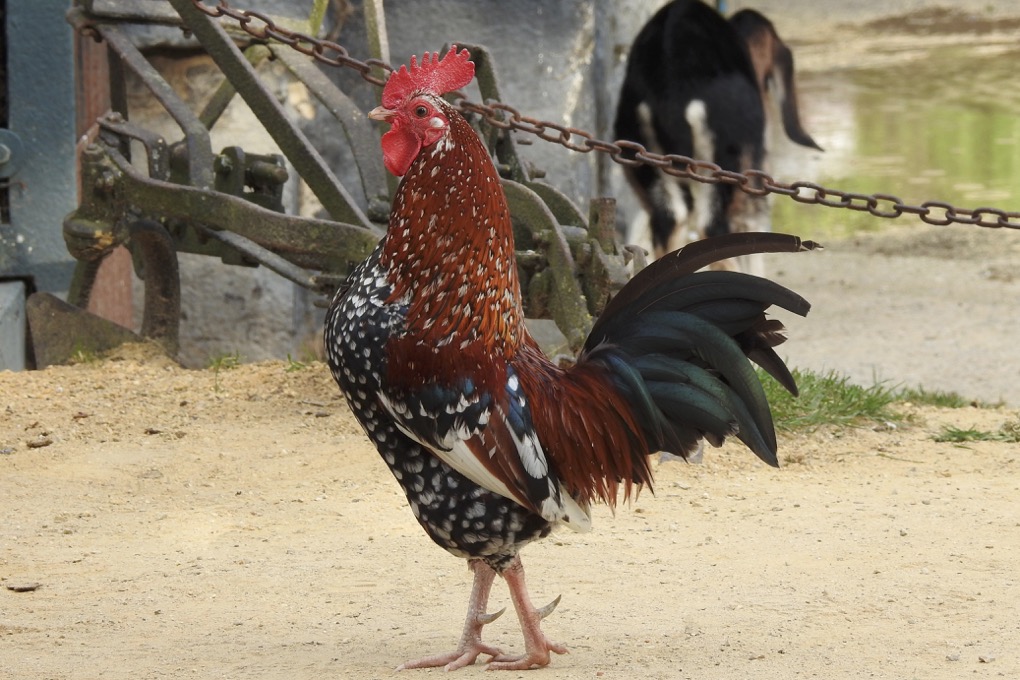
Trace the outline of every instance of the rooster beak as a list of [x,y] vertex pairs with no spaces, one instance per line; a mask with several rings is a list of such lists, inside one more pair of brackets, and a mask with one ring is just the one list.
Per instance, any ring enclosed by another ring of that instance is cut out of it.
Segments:
[[368,118],[384,122],[389,122],[396,112],[381,106],[375,108],[368,113]]

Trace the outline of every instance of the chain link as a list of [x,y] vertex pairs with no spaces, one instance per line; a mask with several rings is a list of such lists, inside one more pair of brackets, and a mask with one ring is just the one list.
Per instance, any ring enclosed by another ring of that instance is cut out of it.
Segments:
[[351,57],[347,49],[338,43],[328,40],[324,40],[296,31],[292,31],[276,24],[271,17],[258,11],[236,9],[229,6],[227,0],[221,0],[215,5],[209,5],[199,0],[192,0],[195,7],[212,18],[220,18],[226,16],[237,22],[240,28],[256,39],[265,41],[272,40],[282,43],[324,64],[349,68],[359,72],[364,80],[378,86],[383,86],[387,81],[372,74],[373,69],[377,68],[389,72],[394,70],[392,66],[380,60],[370,59],[363,61]]
[[[461,111],[475,113],[497,128],[525,133],[580,153],[597,152],[607,154],[616,163],[625,166],[652,165],[671,175],[700,182],[733,184],[744,192],[757,196],[772,194],[787,196],[799,203],[860,211],[881,218],[896,218],[906,214],[914,215],[927,224],[942,226],[956,224],[996,228],[1020,229],[1020,214],[992,207],[960,208],[941,201],[927,201],[917,205],[907,204],[894,195],[882,193],[866,194],[842,191],[806,181],[784,183],[757,169],[736,172],[725,170],[715,163],[675,154],[657,154],[634,142],[623,140],[612,142],[598,139],[585,130],[523,115],[513,106],[493,100],[482,104],[461,98],[455,102]],[[394,70],[392,66],[376,59],[362,61],[350,56],[346,48],[332,41],[320,39],[279,26],[268,16],[259,12],[231,8],[226,0],[219,0],[217,5],[206,4],[201,0],[192,0],[196,8],[213,18],[230,17],[248,34],[259,40],[273,40],[283,43],[324,64],[355,69],[367,81],[378,86],[384,85],[386,80],[372,75],[373,69]]]

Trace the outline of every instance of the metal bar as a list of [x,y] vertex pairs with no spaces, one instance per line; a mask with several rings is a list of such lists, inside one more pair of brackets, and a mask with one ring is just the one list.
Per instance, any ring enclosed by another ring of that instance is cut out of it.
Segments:
[[107,115],[101,116],[98,120],[100,131],[110,133],[102,136],[103,142],[116,147],[126,158],[130,159],[130,145],[126,140],[135,139],[142,143],[146,151],[149,176],[155,179],[168,180],[170,175],[169,164],[169,150],[164,138],[159,134],[128,122],[120,113],[111,112]]
[[279,102],[262,85],[254,69],[220,25],[194,6],[192,0],[169,0],[187,25],[259,119],[315,195],[335,220],[371,229],[370,221],[329,169],[325,162],[303,134],[290,121]]
[[[139,211],[150,216],[202,225],[214,229],[228,229],[246,237],[298,265],[323,271],[345,273],[350,265],[367,257],[383,234],[375,226],[366,229],[353,225],[283,214],[263,208],[245,199],[214,191],[195,188],[152,179],[144,176],[116,152],[107,149],[106,154],[117,170],[118,194],[128,198],[131,204],[117,207]],[[121,217],[111,216],[115,221]]]
[[168,6],[160,2],[137,2],[133,3],[114,0],[84,0],[83,4],[89,15],[124,22],[164,24],[169,25],[180,25],[180,19]]
[[82,309],[87,309],[102,259],[113,250],[105,252],[102,257],[94,259],[82,259],[78,260],[72,275],[71,281],[67,295],[67,302]]
[[199,231],[208,237],[217,240],[235,249],[250,259],[304,288],[319,292],[326,292],[321,289],[314,276],[304,269],[296,266],[277,254],[263,247],[254,241],[231,231],[210,229],[199,225]]
[[[207,128],[212,128],[229,105],[237,91],[229,79],[224,79],[198,116]],[[253,44],[244,50],[243,54],[249,63],[256,68],[267,58],[272,54],[267,46],[259,44]]]
[[[120,115],[123,120],[128,120],[128,101],[126,76],[124,64],[113,49],[107,44],[107,61],[109,72],[110,110]],[[126,158],[131,159],[130,143],[128,139],[121,139],[119,149]]]
[[[364,0],[364,14],[369,54],[380,62],[389,64],[390,60],[390,53],[383,0]],[[380,67],[372,68],[372,75],[385,81],[386,75]],[[381,98],[381,91],[376,95]]]
[[187,153],[188,180],[191,185],[201,188],[210,188],[213,184],[213,155],[208,131],[197,116],[180,98],[170,85],[146,59],[133,43],[114,26],[98,24],[96,28],[110,47],[114,50],[125,64],[139,76],[147,87],[182,129]]
[[387,176],[379,149],[379,137],[364,112],[315,65],[306,57],[287,47],[273,46],[273,53],[312,93],[341,125],[355,158],[365,197],[365,204],[371,209],[373,200],[385,202],[385,209],[380,221],[386,221],[389,210],[389,190]]
[[177,255],[174,242],[162,224],[149,219],[140,219],[131,223],[128,228],[134,253],[140,258],[145,282],[143,319],[141,331],[143,336],[156,340],[173,356],[179,350],[179,328],[181,299],[180,294],[180,281]]
[[617,249],[616,240],[616,201],[612,198],[603,197],[591,199],[590,203],[589,230],[590,235],[597,241],[603,252],[607,254],[615,254]]
[[[490,141],[493,145],[496,156],[499,162],[506,165],[509,170],[509,178],[520,183],[527,184],[533,179],[525,163],[521,161],[514,136],[508,131],[493,125],[491,133],[493,137]],[[501,101],[493,58],[486,47],[474,44],[458,44],[458,48],[468,48],[476,68],[475,74],[481,96],[483,101],[493,100]]]

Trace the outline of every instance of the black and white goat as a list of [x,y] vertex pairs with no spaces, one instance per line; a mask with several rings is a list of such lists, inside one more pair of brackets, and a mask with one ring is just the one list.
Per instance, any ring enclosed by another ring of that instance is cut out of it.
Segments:
[[[638,34],[630,50],[615,123],[616,138],[638,142],[653,152],[678,154],[716,163],[725,170],[766,169],[765,139],[767,100],[776,101],[786,135],[795,143],[821,150],[800,125],[793,76],[793,57],[767,18],[752,10],[742,10],[729,21],[698,0],[675,0],[659,10]],[[725,183],[710,184],[676,178],[646,164],[623,169],[647,215],[647,221],[633,220],[627,241],[648,247],[654,258],[705,236],[738,231],[771,230],[768,199],[753,196]]]

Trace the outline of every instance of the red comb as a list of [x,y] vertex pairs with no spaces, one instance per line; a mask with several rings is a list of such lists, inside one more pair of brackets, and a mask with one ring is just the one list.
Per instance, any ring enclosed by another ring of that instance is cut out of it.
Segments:
[[467,48],[458,52],[455,44],[440,60],[438,51],[434,53],[424,52],[420,66],[415,56],[411,56],[410,69],[404,65],[397,71],[392,73],[383,90],[382,99],[383,106],[389,109],[395,108],[409,95],[414,92],[426,92],[437,95],[441,95],[465,86],[471,81],[474,75],[474,67]]

